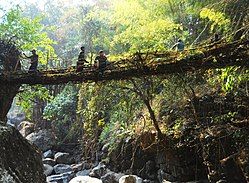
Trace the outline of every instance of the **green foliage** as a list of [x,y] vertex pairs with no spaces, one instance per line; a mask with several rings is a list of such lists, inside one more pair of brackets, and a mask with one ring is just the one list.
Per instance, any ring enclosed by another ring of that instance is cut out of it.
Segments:
[[218,116],[214,116],[216,117],[212,118],[212,122],[218,124],[223,124],[229,122],[234,121],[235,116],[239,113],[237,112],[229,112],[226,114],[225,114]]
[[73,86],[67,85],[62,92],[55,97],[51,102],[49,102],[44,110],[44,118],[48,120],[55,121],[63,120],[64,119],[68,116],[75,113],[77,104],[77,91],[75,87]]
[[215,85],[219,84],[224,92],[230,92],[237,89],[242,83],[246,83],[248,81],[249,77],[248,71],[243,69],[244,68],[236,67],[228,67],[224,69],[220,69],[218,73],[216,74],[211,78],[208,80],[214,85]]
[[81,131],[80,125],[76,122],[77,99],[78,90],[76,86],[72,85],[66,85],[62,92],[58,94],[55,98],[48,103],[45,108],[43,113],[43,117],[51,122],[59,141],[70,140],[79,134],[79,131]]
[[225,14],[214,10],[215,9],[203,8],[200,13],[200,17],[204,19],[208,19],[212,22],[211,27],[212,28],[210,28],[212,32],[214,31],[216,26],[221,29],[223,29],[227,31],[228,28],[230,24],[230,20],[228,18],[227,19]]
[[54,50],[52,46],[55,42],[49,38],[46,32],[46,27],[41,24],[42,18],[41,16],[36,16],[36,17],[32,19],[25,17],[22,15],[22,11],[20,7],[15,7],[17,8],[12,9],[4,16],[2,21],[0,24],[0,37],[1,39],[10,40],[14,40],[16,45],[22,50],[26,51],[29,50],[34,49],[38,49],[38,52],[40,59],[39,58],[40,63],[46,63],[47,59],[46,58],[46,53],[48,52],[53,55],[54,54]]
[[[23,88],[23,92],[19,93],[18,92],[17,99],[18,97],[17,105],[21,106],[22,109],[25,113],[27,118],[31,120],[33,118],[31,118],[34,105],[34,103],[38,100],[45,102],[51,100],[51,97],[48,90],[45,87],[38,85],[34,86],[24,86]],[[22,88],[21,89],[22,91]]]

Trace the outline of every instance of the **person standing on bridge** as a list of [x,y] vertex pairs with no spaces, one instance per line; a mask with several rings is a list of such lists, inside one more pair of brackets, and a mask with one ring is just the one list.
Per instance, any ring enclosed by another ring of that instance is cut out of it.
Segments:
[[172,48],[173,49],[177,48],[177,51],[181,52],[184,51],[185,46],[183,41],[180,39],[178,41]]
[[107,56],[106,58],[105,54],[103,50],[101,50],[100,49],[99,54],[95,59],[95,68],[96,66],[98,70],[99,69],[100,74],[103,75],[105,69],[107,64]]
[[38,55],[36,54],[36,50],[33,49],[31,52],[33,54],[31,56],[27,56],[24,52],[24,56],[29,59],[30,59],[31,63],[30,61],[31,64],[29,68],[29,71],[27,72],[32,73],[36,73],[37,72],[38,60]]
[[81,51],[78,57],[77,65],[76,68],[76,72],[80,72],[83,71],[84,65],[86,63],[90,63],[86,61],[85,56],[85,48],[83,45],[81,48]]

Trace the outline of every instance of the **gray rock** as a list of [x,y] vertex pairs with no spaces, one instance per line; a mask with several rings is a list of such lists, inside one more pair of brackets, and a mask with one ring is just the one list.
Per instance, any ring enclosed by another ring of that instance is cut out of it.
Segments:
[[71,164],[72,162],[71,158],[69,154],[70,153],[65,153],[60,152],[56,153],[54,157],[55,157],[55,161],[59,164]]
[[106,166],[102,163],[100,162],[97,167],[93,168],[89,175],[89,176],[99,178],[106,174],[107,172]]
[[75,176],[73,172],[65,172],[67,173],[63,173],[61,174],[48,176],[46,180],[47,180],[47,183],[63,183],[68,182]]
[[155,181],[145,179],[144,181],[143,179],[143,183],[157,183],[159,182]]
[[26,137],[27,140],[33,144],[35,144],[39,149],[43,151],[43,152],[48,150],[52,148],[52,147],[56,142],[55,143],[55,138],[52,132],[53,131],[47,130],[41,130],[38,132],[34,132],[30,134]]
[[53,167],[53,166],[57,165],[56,164],[55,160],[50,158],[47,158],[42,160],[43,164],[47,164]]
[[174,183],[166,180],[163,180],[162,183]]
[[8,113],[7,117],[8,119],[8,124],[12,125],[16,127],[18,127],[18,126],[21,122],[25,120],[25,118],[26,118],[24,113],[20,113],[19,111],[15,111]]
[[15,128],[9,126],[9,127],[0,124],[0,176],[0,182],[27,182],[44,183],[45,179],[43,172],[43,166],[40,153],[38,149],[28,143],[28,141],[24,138],[22,136]]
[[71,167],[73,168],[74,172],[77,172],[83,170],[89,170],[91,167],[91,165],[85,161],[77,164],[72,164]]
[[47,164],[42,165],[44,166],[44,173],[47,177],[48,176],[52,175],[53,171],[53,167]]
[[34,123],[32,123],[27,121],[23,121],[18,125],[18,129],[20,133],[21,133],[23,137],[25,137],[32,133],[33,131],[34,133],[34,125],[35,127]]
[[143,181],[141,178],[135,175],[127,175],[123,176],[119,179],[119,183],[142,183]]
[[83,170],[84,163],[82,162],[83,163],[73,164],[71,166],[74,172],[78,172],[82,170]]
[[44,159],[47,158],[53,158],[53,154],[52,150],[49,150],[43,153],[43,157]]
[[70,165],[62,164],[58,164],[54,166],[54,170],[56,174],[62,174],[68,172],[73,172],[73,170]]
[[109,172],[107,173],[103,176],[102,175],[101,179],[103,182],[104,183],[119,183],[119,179],[123,176],[125,175],[123,174],[119,174],[111,171],[107,171]]
[[101,150],[103,153],[108,153],[108,152],[110,145],[109,143],[108,143],[104,145]]
[[101,183],[103,182],[99,179],[87,176],[79,176],[74,178],[68,183]]
[[83,170],[78,172],[77,171],[76,176],[89,176],[91,170]]
[[171,181],[172,182],[176,181],[176,178],[170,174],[164,172],[163,170],[159,169],[158,172],[158,179],[161,183],[163,180]]

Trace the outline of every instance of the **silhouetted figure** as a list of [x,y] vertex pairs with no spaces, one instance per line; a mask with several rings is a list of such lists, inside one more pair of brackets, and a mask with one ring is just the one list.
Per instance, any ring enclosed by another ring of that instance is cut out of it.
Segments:
[[178,41],[172,48],[173,49],[177,48],[177,51],[182,52],[180,51],[184,51],[185,46],[182,40],[180,38]]
[[36,73],[37,72],[38,60],[38,55],[36,54],[36,50],[33,50],[31,51],[32,55],[31,56],[27,56],[24,52],[24,55],[25,57],[30,59],[31,63],[30,61],[31,64],[28,72],[30,73],[34,73],[35,72]]
[[82,46],[81,49],[81,51],[78,57],[77,66],[76,67],[76,71],[79,72],[83,71],[84,65],[86,63],[90,63],[86,61],[85,56],[85,47]]
[[107,64],[107,57],[106,57],[104,52],[102,49],[100,52],[99,50],[99,54],[95,59],[95,68],[96,66],[98,70],[99,69],[100,74],[103,75],[105,69]]
[[212,37],[212,42],[216,42],[220,40],[220,36],[216,33],[215,32],[213,39]]

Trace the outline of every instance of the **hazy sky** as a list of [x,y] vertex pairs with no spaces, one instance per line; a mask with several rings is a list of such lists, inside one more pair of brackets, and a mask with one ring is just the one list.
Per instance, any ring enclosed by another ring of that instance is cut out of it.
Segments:
[[[3,10],[7,10],[17,5],[24,6],[25,4],[29,4],[31,3],[36,4],[39,8],[43,9],[44,5],[48,0],[0,0],[0,8]],[[77,6],[87,4],[93,4],[94,0],[54,0],[52,1],[61,4],[63,4],[65,6]],[[0,12],[0,17],[3,13],[4,12]]]

